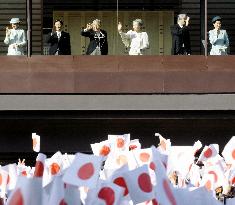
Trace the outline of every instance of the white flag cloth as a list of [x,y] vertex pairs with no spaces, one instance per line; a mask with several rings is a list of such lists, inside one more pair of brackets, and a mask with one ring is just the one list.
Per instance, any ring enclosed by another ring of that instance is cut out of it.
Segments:
[[35,133],[32,133],[32,143],[33,151],[38,152],[40,152],[40,136]]
[[13,190],[15,188],[18,176],[17,173],[17,169],[16,164],[10,164],[6,166],[7,170],[8,170],[9,178],[8,188],[9,190]]
[[177,201],[175,196],[174,195],[171,184],[170,184],[169,180],[166,175],[166,171],[163,164],[162,163],[159,156],[158,151],[154,146],[152,146],[153,156],[153,160],[154,162],[156,167],[155,171],[157,182],[156,188],[155,191],[156,199],[160,204],[167,205],[177,205]]
[[231,199],[227,199],[226,201],[226,205],[234,205],[235,203],[235,198]]
[[139,141],[139,139],[133,139],[135,140],[131,140],[129,144],[129,150],[141,149],[141,145]]
[[17,184],[15,189],[11,194],[9,198],[8,197],[7,205],[41,205],[42,201],[42,185],[41,178],[29,178],[22,176],[21,175],[18,179]]
[[144,149],[136,149],[132,151],[134,155],[136,162],[137,160],[138,166],[141,166],[145,164],[150,164],[152,161],[152,152],[151,148],[148,148]]
[[91,144],[92,151],[94,155],[98,156],[102,156],[104,157],[108,156],[109,152],[110,154],[111,149],[111,145],[109,141],[107,140],[105,141],[103,141],[99,143]]
[[110,181],[111,181],[115,184],[123,188],[124,189],[124,193],[123,196],[126,197],[129,193],[128,189],[127,184],[124,178],[124,173],[128,172],[129,170],[128,165],[124,165],[124,166],[114,172],[110,179]]
[[235,136],[233,136],[230,140],[225,146],[223,151],[222,154],[227,164],[231,164],[234,165],[235,163]]
[[41,177],[41,178],[43,177],[44,169],[45,165],[46,155],[45,155],[41,153],[39,153],[36,159],[35,171],[34,172],[34,177]]
[[123,135],[108,135],[108,140],[111,144],[111,150],[115,152],[118,151],[122,151],[129,150],[130,136],[130,134],[125,134]]
[[72,164],[66,171],[63,177],[63,181],[68,184],[76,186],[83,186],[87,187],[92,188],[96,187],[99,177],[99,174],[102,163],[103,158],[99,156],[90,155],[79,153],[77,153],[74,160]]
[[79,187],[68,185],[66,185],[65,188],[65,204],[70,205],[81,205],[80,192],[78,188]]
[[64,185],[65,187],[63,180],[62,182],[62,177],[58,175],[59,176],[55,176],[53,182],[52,181],[52,186],[49,199],[48,204],[49,205],[65,205],[65,198],[64,200],[65,195],[64,190]]
[[198,161],[207,161],[207,160],[212,158],[218,155],[219,151],[219,145],[217,144],[212,144],[208,146],[205,146],[198,159]]
[[143,165],[143,166],[131,171],[127,172],[126,172],[123,174],[129,191],[130,196],[134,204],[136,204],[141,203],[146,201],[151,200],[154,198],[154,191],[147,165]]
[[171,147],[171,143],[170,139],[165,139],[164,136],[163,138],[161,134],[157,133],[155,133],[155,136],[159,138],[159,144],[158,148],[157,148],[160,153],[167,154],[169,151]]
[[4,198],[7,193],[7,185],[8,185],[10,180],[8,172],[4,169],[2,168],[0,168],[0,184],[1,194],[1,198]]

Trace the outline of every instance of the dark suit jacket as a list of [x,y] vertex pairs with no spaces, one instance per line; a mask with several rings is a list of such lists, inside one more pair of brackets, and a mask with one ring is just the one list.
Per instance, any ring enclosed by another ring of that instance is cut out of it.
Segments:
[[186,26],[182,28],[177,24],[172,26],[171,25],[172,42],[172,55],[178,55],[181,49],[184,43],[185,52],[186,50],[187,54],[191,54],[191,48],[190,37],[189,28],[190,27]]
[[55,32],[50,33],[47,38],[46,41],[46,42],[50,44],[49,54],[54,56],[58,49],[58,54],[61,55],[71,55],[71,50],[70,37],[69,33],[62,31],[61,34],[60,40],[58,40],[57,33]]
[[[88,46],[86,54],[89,55],[94,51],[97,46],[98,44],[99,46],[99,39],[95,38],[95,31],[92,30],[84,31],[84,29],[81,30],[81,35],[85,37],[89,37],[90,38],[90,42]],[[100,39],[101,53],[101,55],[107,55],[108,53],[108,47],[107,32],[103,30],[100,30],[102,34],[104,34],[105,37]]]

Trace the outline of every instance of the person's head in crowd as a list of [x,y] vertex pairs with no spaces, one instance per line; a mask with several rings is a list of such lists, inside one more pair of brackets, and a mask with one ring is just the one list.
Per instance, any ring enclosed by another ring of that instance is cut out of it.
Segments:
[[133,30],[137,32],[141,32],[141,31],[143,27],[143,23],[142,19],[135,19],[133,22]]
[[187,14],[179,14],[178,16],[177,23],[181,26],[185,26],[187,18]]
[[213,25],[216,30],[220,30],[222,25],[222,18],[219,16],[215,16],[212,20]]
[[63,26],[63,21],[59,19],[58,19],[54,21],[54,27],[56,31],[61,31]]
[[99,31],[101,28],[101,20],[97,19],[95,19],[92,23],[92,29],[95,31]]
[[12,18],[10,21],[10,23],[12,27],[12,29],[18,29],[20,25],[20,19],[18,18]]

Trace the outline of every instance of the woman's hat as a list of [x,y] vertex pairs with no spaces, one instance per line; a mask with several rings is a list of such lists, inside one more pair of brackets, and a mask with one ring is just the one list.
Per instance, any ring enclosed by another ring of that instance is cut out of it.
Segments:
[[212,20],[212,23],[216,23],[214,22],[219,21],[223,19],[219,16],[215,16]]
[[10,24],[15,24],[20,23],[20,19],[18,18],[13,18],[10,20]]

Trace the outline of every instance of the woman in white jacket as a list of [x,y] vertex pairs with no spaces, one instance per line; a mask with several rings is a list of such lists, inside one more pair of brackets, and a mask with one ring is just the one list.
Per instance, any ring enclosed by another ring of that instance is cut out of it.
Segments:
[[123,42],[126,47],[130,47],[129,54],[130,55],[143,55],[145,52],[149,47],[149,42],[148,35],[146,32],[142,32],[143,22],[141,19],[137,19],[133,21],[133,30],[131,30],[126,33],[125,34],[122,30],[122,25],[119,21],[118,27],[118,31],[121,37]]
[[228,35],[226,31],[221,29],[221,17],[217,16],[212,19],[213,26],[214,24],[214,29],[209,31],[209,39],[212,46],[210,53],[210,55],[227,55],[227,51],[229,46],[229,40]]
[[26,42],[26,37],[25,32],[24,30],[19,28],[20,20],[19,18],[12,18],[10,22],[11,26],[12,24],[12,29],[6,28],[6,36],[4,42],[4,43],[8,45],[8,54],[6,55],[24,55],[24,53]]

